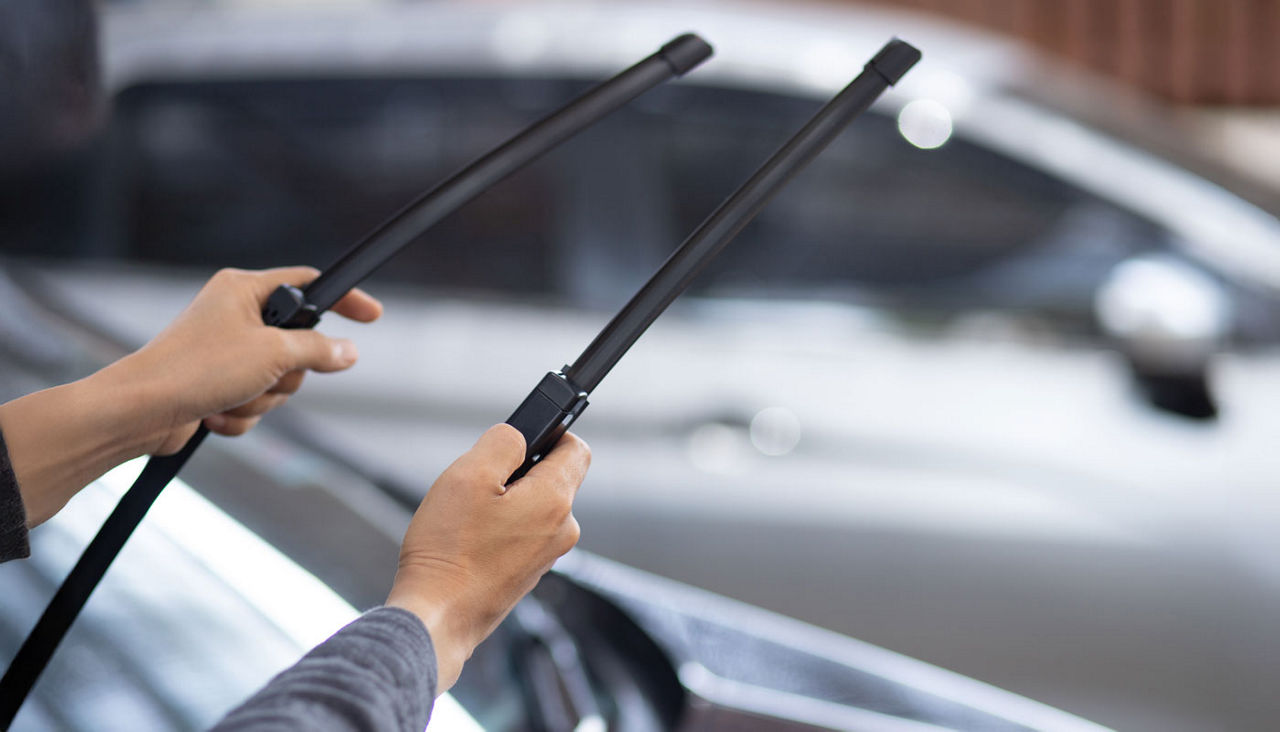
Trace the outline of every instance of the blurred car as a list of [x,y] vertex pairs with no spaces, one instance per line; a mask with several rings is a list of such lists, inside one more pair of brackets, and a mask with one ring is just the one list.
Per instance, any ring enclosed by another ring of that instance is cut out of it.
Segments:
[[[1278,712],[1273,622],[1280,597],[1276,510],[1280,232],[1275,216],[1169,158],[1141,149],[1148,129],[1117,116],[1103,133],[1092,118],[1133,108],[1132,100],[1051,67],[1009,43],[905,14],[819,6],[615,4],[473,5],[360,3],[307,9],[211,4],[177,10],[139,3],[107,15],[103,42],[115,113],[100,143],[8,199],[7,251],[47,258],[22,269],[21,281],[49,306],[134,344],[154,333],[215,267],[327,262],[411,196],[528,122],[685,29],[699,31],[718,55],[683,81],[653,91],[448,218],[370,285],[390,306],[381,324],[357,330],[329,318],[323,327],[358,340],[363,362],[348,378],[314,378],[295,402],[292,435],[388,484],[424,486],[486,426],[505,417],[545,370],[569,362],[678,241],[892,34],[922,48],[926,59],[769,206],[603,383],[579,429],[594,448],[594,468],[577,504],[587,549],[885,646],[1127,730],[1269,729]],[[1094,105],[1088,126],[1068,107],[1083,85]]]
[[[390,584],[401,538],[417,501],[404,487],[381,486],[280,431],[267,427],[240,444],[215,440],[161,496],[73,627],[13,725],[15,730],[182,730],[206,728],[311,647],[357,616],[354,607],[380,604]],[[437,700],[428,731],[515,730],[821,730],[915,731],[951,729],[1096,731],[1102,727],[909,658],[579,552],[564,558],[473,656],[452,692]],[[142,469],[141,458],[112,470],[88,487],[61,514],[32,532],[32,558],[0,565],[0,653],[9,658],[104,517]],[[116,354],[108,338],[42,309],[1,273],[3,400],[80,376]]]

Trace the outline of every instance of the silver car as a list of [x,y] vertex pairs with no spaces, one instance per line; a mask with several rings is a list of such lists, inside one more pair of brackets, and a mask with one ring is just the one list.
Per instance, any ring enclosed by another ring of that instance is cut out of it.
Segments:
[[[414,194],[518,128],[682,30],[697,30],[718,54],[686,79],[652,92],[446,220],[369,285],[389,306],[383,323],[358,331],[333,320],[322,327],[358,339],[363,361],[349,376],[313,378],[281,425],[395,484],[424,486],[487,425],[505,418],[543,372],[571,360],[680,239],[888,37],[898,34],[924,50],[926,60],[773,202],[606,379],[577,429],[593,445],[594,465],[578,503],[584,547],[621,561],[849,634],[1127,730],[1267,729],[1277,715],[1274,619],[1280,592],[1275,436],[1280,433],[1279,224],[1274,215],[1170,159],[1133,145],[1142,129],[1092,127],[1054,105],[1083,82],[1002,41],[908,15],[821,6],[708,4],[413,5],[360,3],[310,8],[120,6],[107,17],[103,41],[116,109],[105,136],[67,177],[48,183],[59,226],[9,248],[44,255],[23,274],[53,303],[135,343],[154,333],[216,266],[323,265]],[[1125,98],[1084,82],[1094,104],[1115,109]]]

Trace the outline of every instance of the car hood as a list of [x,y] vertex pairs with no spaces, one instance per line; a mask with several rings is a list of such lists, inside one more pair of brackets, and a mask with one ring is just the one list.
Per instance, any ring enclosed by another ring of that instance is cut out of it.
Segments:
[[[552,608],[581,643],[599,642],[600,635],[622,635],[628,619],[653,640],[666,658],[685,696],[681,730],[787,729],[894,730],[1102,730],[1098,726],[1074,716],[950,672],[850,638],[612,562],[578,550],[563,558],[534,594]],[[607,603],[613,608],[594,606],[587,594]]]

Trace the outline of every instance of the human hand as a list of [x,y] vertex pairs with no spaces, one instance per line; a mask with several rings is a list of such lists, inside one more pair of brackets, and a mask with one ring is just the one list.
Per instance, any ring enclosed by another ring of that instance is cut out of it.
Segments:
[[[284,402],[302,383],[304,370],[337,371],[353,365],[357,355],[352,344],[308,330],[284,330],[264,325],[260,309],[278,284],[304,285],[318,274],[313,268],[295,267],[256,272],[224,270],[216,274],[171,325],[140,350],[79,381],[40,391],[0,405],[0,425],[31,528],[60,510],[82,487],[115,465],[144,454],[169,454],[181,448],[203,418],[212,431],[233,436],[248,430],[266,412]],[[332,309],[356,321],[369,322],[381,315],[381,304],[366,294],[353,290]]]
[[[163,455],[177,451],[190,438],[201,420],[213,432],[225,435],[241,435],[257,423],[263,414],[284,403],[302,384],[306,370],[329,372],[344,370],[355,363],[358,353],[350,340],[330,338],[314,330],[287,330],[264,325],[261,312],[269,295],[281,284],[304,286],[319,274],[308,266],[255,271],[224,269],[214,275],[190,304],[166,329],[140,350],[102,371],[104,379],[148,385],[137,418],[149,437],[144,452]],[[371,322],[381,316],[382,308],[376,299],[357,289],[350,292],[332,308],[333,312],[358,322]]]
[[525,476],[506,487],[504,483],[524,460],[525,442],[520,433],[507,424],[493,426],[437,479],[414,515],[402,544],[398,570],[387,604],[415,612],[427,626],[436,649],[440,693],[452,686],[475,647],[485,638],[564,553],[573,547],[579,538],[579,527],[571,512],[573,500],[591,461],[587,444],[569,432]]

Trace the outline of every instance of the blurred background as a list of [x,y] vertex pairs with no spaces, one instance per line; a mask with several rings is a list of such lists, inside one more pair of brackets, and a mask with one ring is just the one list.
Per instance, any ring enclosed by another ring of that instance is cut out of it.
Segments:
[[[323,266],[415,195],[498,142],[684,30],[707,37],[717,55],[683,80],[655,89],[446,219],[367,284],[388,306],[377,327],[353,328],[331,317],[321,327],[358,341],[363,360],[349,375],[316,377],[246,450],[271,451],[274,429],[399,491],[416,495],[487,426],[506,417],[545,371],[569,362],[694,226],[893,35],[920,47],[925,59],[767,207],[604,381],[576,430],[593,446],[593,467],[577,503],[585,550],[820,625],[1125,730],[1264,730],[1280,715],[1280,348],[1280,4],[1271,0],[910,0],[871,2],[313,2],[102,2],[96,18],[67,15],[79,77],[0,100],[18,112],[46,102],[67,111],[65,124],[11,125],[0,191],[0,241],[7,283],[114,345],[139,345],[161,328],[217,267]],[[4,349],[46,380],[58,377],[23,316],[11,310]],[[290,517],[299,532],[318,519],[298,504]],[[9,25],[27,43],[45,36]],[[253,527],[252,500],[237,517]]]

